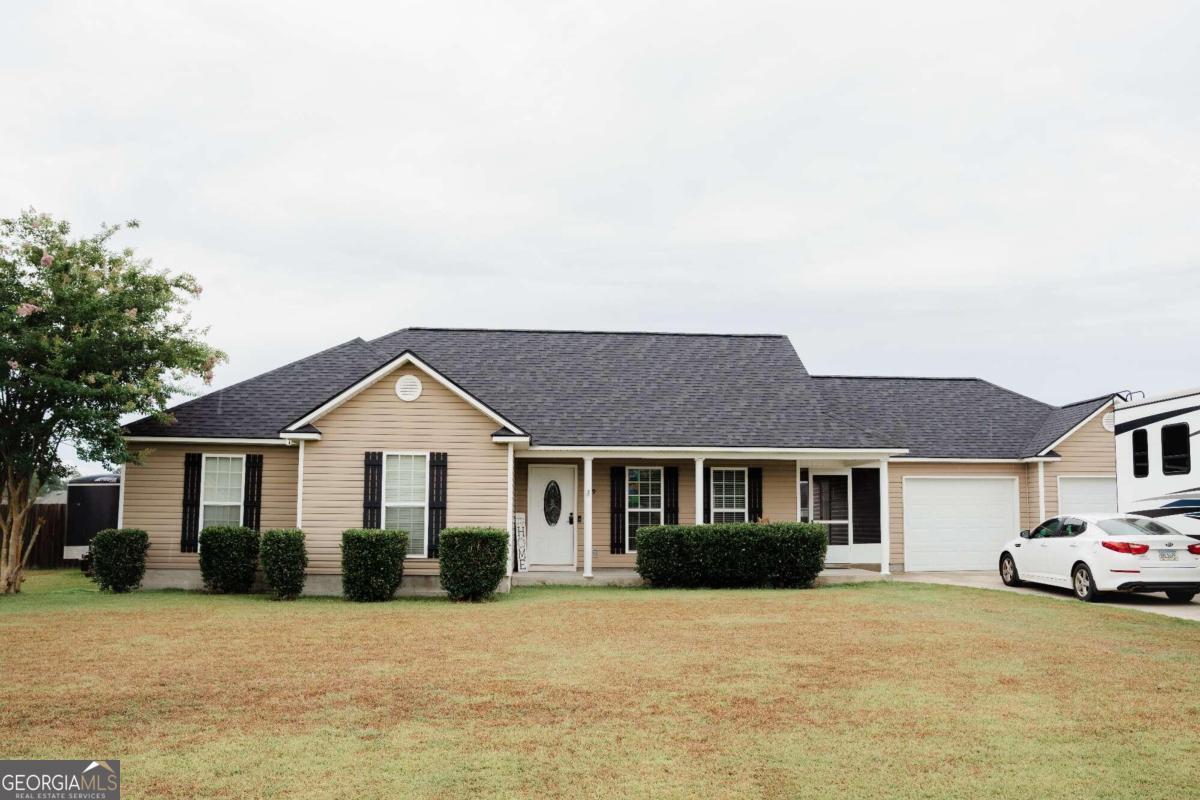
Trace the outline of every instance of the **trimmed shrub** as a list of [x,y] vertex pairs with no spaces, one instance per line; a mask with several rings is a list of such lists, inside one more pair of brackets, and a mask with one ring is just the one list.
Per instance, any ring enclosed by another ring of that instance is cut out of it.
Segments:
[[496,528],[447,528],[441,533],[438,550],[441,585],[451,599],[476,602],[491,597],[505,575],[508,552],[508,535],[505,530]]
[[809,523],[729,524],[651,526],[639,528],[637,534],[637,572],[653,587],[761,587],[794,588],[810,586],[823,568],[827,545],[827,530],[824,525]]
[[107,529],[97,532],[92,540],[90,552],[91,557],[92,579],[98,584],[100,589],[118,593],[128,592],[139,587],[144,576],[146,554],[150,546],[148,534],[143,529]]
[[211,526],[201,530],[199,545],[199,560],[202,577],[205,585],[210,591],[218,593],[248,593],[252,587],[257,569],[260,546],[260,537],[258,531],[242,526]]
[[342,572],[343,594],[346,599],[357,602],[376,602],[389,600],[401,584],[408,539],[407,532],[392,530],[366,529],[350,529],[343,532],[342,541]]
[[308,562],[303,531],[296,529],[268,530],[261,538],[261,563],[267,584],[278,599],[294,599],[301,594],[306,580],[305,572]]

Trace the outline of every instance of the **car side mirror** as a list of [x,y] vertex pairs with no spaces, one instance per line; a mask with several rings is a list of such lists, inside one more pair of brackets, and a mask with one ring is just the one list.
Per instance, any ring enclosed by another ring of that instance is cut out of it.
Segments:
[[1027,539],[1031,537],[1031,530],[1022,530],[1020,533],[1020,538]]

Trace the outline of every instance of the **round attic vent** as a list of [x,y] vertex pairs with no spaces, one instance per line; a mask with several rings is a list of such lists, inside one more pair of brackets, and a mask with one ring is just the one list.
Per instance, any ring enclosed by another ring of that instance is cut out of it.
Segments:
[[397,380],[395,387],[396,395],[402,400],[406,402],[410,402],[419,398],[422,392],[422,383],[415,375],[404,375]]
[[1107,412],[1102,418],[1102,425],[1105,430],[1112,433],[1115,429],[1115,414],[1112,412]]

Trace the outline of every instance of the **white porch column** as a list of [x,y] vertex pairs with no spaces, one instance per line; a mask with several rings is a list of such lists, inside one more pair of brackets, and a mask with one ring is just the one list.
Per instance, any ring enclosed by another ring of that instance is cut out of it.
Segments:
[[694,493],[695,511],[695,524],[702,524],[704,512],[704,463],[705,459],[702,457],[697,457],[693,459],[695,463],[694,470],[694,479],[695,489]]
[[584,536],[583,547],[584,551],[583,574],[585,578],[593,578],[593,572],[593,457],[586,455],[583,459],[584,468],[583,481],[583,499],[584,507],[583,512]]
[[513,571],[513,564],[515,548],[514,505],[515,479],[515,470],[513,445],[510,441],[507,446],[507,490],[506,529],[508,537],[508,553],[506,567],[506,575],[511,576]]
[[879,461],[880,481],[880,544],[881,548],[880,569],[880,575],[890,575],[890,508],[889,491],[890,485],[888,467],[888,461],[885,457]]
[[1038,471],[1038,491],[1039,513],[1038,520],[1034,523],[1037,525],[1046,520],[1045,485],[1044,461],[1037,461]]

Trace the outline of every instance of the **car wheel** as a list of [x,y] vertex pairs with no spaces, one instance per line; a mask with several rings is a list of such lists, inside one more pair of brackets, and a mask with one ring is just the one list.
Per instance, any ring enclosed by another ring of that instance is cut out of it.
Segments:
[[1165,593],[1170,601],[1181,603],[1187,603],[1191,602],[1196,593],[1188,590],[1169,590]]
[[1002,580],[1005,585],[1013,587],[1021,586],[1023,582],[1020,577],[1013,557],[1006,552],[1001,558],[999,568]]
[[1100,599],[1100,594],[1096,591],[1094,580],[1091,572],[1087,565],[1082,563],[1076,565],[1072,571],[1072,587],[1077,598],[1086,602],[1094,602]]

